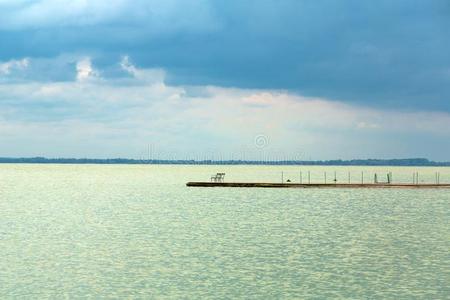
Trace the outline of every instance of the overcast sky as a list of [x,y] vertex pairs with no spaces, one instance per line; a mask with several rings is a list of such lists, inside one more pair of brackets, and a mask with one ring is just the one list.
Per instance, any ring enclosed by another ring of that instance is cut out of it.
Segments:
[[450,160],[450,2],[446,0],[385,0],[371,1],[349,0],[248,0],[244,1],[216,0],[96,0],[0,0],[0,156],[97,157],[145,157],[176,158],[267,158],[324,159],[425,157],[437,160]]

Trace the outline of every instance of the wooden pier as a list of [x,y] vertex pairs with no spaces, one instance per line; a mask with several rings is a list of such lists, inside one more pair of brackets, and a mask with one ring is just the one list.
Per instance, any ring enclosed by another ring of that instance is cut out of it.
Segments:
[[304,184],[296,183],[262,183],[240,182],[188,182],[185,186],[192,187],[226,187],[249,188],[352,188],[350,189],[359,188],[409,188],[413,189],[426,188],[430,189],[443,188],[450,188],[450,184],[414,184],[392,183],[349,183],[341,183],[337,184],[333,183],[308,183]]

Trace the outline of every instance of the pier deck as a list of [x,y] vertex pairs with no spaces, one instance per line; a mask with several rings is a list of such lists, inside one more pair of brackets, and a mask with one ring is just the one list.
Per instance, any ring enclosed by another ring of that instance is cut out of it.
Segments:
[[362,184],[353,183],[349,184],[341,183],[343,184],[325,183],[311,183],[307,184],[291,183],[261,183],[239,182],[188,182],[185,186],[192,187],[230,187],[253,188],[411,188],[415,189],[420,188],[430,188],[434,189],[439,188],[450,188],[450,184],[411,184],[393,183],[389,184],[385,183],[376,184],[372,183]]

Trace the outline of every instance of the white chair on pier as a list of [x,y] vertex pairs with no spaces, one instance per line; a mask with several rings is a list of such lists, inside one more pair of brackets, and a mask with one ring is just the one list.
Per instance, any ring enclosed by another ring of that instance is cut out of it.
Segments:
[[224,181],[225,173],[218,173],[216,174],[211,176],[211,182],[216,182],[223,183]]

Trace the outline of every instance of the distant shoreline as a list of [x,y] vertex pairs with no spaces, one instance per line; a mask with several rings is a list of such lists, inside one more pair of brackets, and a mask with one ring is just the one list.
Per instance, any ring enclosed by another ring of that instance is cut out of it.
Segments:
[[49,158],[41,157],[19,158],[14,158],[0,157],[0,164],[14,163],[17,164],[136,164],[146,164],[161,165],[165,164],[180,165],[289,165],[328,166],[401,166],[446,167],[450,166],[450,162],[437,162],[422,158],[398,159],[365,159],[343,160],[329,160],[307,161],[288,160],[280,161],[235,160],[170,160],[156,159],[144,160],[120,158],[107,159],[69,158]]

